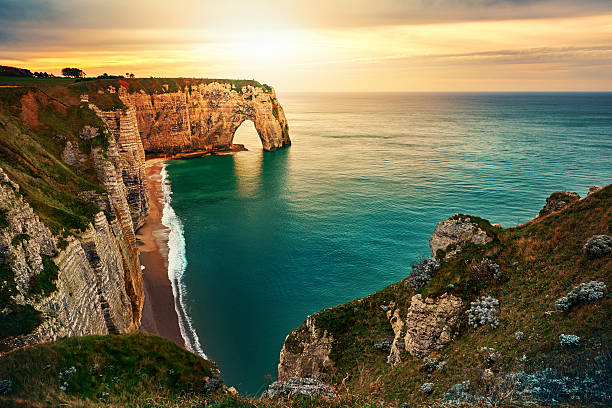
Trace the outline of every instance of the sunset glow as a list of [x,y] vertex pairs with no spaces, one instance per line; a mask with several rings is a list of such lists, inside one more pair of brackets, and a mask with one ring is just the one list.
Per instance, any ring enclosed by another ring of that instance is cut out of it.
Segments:
[[134,73],[138,76],[165,76],[253,78],[274,84],[279,91],[393,91],[612,90],[612,3],[601,1],[570,2],[490,0],[441,2],[434,5],[419,1],[396,2],[385,0],[368,7],[369,13],[354,13],[349,1],[338,1],[331,5],[318,1],[311,2],[299,1],[286,5],[271,1],[252,3],[236,1],[218,2],[94,2],[50,2],[1,0],[0,5],[0,64],[27,67],[33,70],[58,73],[63,66],[79,66],[89,75]]

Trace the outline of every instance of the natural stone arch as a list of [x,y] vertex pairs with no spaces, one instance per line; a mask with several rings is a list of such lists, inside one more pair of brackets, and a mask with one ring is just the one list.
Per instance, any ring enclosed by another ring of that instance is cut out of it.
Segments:
[[262,134],[258,132],[255,126],[255,122],[250,119],[244,119],[236,128],[232,137],[231,144],[234,150],[237,146],[244,146],[245,149],[249,150],[254,147],[256,143],[254,138],[258,138],[261,147],[263,150],[264,139]]
[[174,92],[149,94],[142,92],[129,93],[121,88],[120,92],[136,110],[139,129],[144,149],[148,154],[167,155],[204,151],[226,150],[231,147],[235,131],[246,120],[252,121],[259,136],[264,150],[275,150],[291,144],[287,119],[272,87],[259,85],[246,85],[237,90],[231,83],[221,81],[193,84],[188,88]]

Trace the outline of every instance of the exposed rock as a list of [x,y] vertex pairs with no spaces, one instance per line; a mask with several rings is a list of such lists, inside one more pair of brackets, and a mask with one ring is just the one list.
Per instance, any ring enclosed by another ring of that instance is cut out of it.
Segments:
[[323,397],[332,399],[336,399],[337,397],[333,389],[324,383],[314,378],[305,378],[291,377],[284,381],[279,381],[273,382],[263,394],[262,397],[272,399],[287,398],[291,398],[296,395],[304,395],[310,397]]
[[412,297],[405,324],[405,348],[412,356],[422,357],[447,345],[453,339],[453,327],[458,320],[461,312],[463,302],[459,298],[449,294],[445,294],[434,300],[430,298],[423,299],[420,294]]
[[405,321],[401,318],[399,309],[395,309],[395,302],[390,302],[390,310],[386,313],[394,333],[394,337],[387,360],[392,366],[401,363],[401,359],[400,352],[405,348],[404,344],[405,334]]
[[316,316],[310,315],[302,326],[292,331],[287,337],[280,354],[280,361],[278,367],[278,379],[282,382],[294,377],[301,378],[309,377],[319,379],[324,381],[328,380],[333,364],[329,357],[331,351],[333,340],[331,336],[326,332],[321,333],[316,327]]
[[588,239],[583,248],[583,251],[591,258],[599,258],[607,255],[612,253],[612,237],[607,235],[595,235]]
[[589,186],[589,190],[587,195],[589,195],[597,192],[603,188],[604,187],[594,185],[593,186]]
[[[17,337],[5,338],[1,341],[7,349],[54,340],[60,337],[130,331],[138,328],[139,320],[134,319],[130,300],[125,289],[125,267],[129,250],[125,247],[123,233],[116,220],[110,225],[102,212],[97,215],[94,223],[76,239],[68,236],[67,245],[62,251],[57,246],[58,240],[40,220],[22,196],[17,196],[11,184],[0,184],[0,208],[7,209],[6,217],[10,227],[0,230],[0,258],[4,260],[10,259],[10,265],[15,277],[15,293],[11,301],[18,305],[28,305],[43,313],[45,320],[31,332]],[[57,268],[56,290],[45,296],[31,297],[28,293],[32,277],[41,274],[44,268],[43,256],[48,257]],[[27,234],[31,237],[16,248],[9,244],[17,234]]]
[[578,201],[580,197],[577,193],[571,192],[566,192],[562,191],[552,193],[546,200],[546,204],[539,213],[537,217],[542,217],[561,210],[574,202]]
[[92,104],[88,105],[105,123],[113,136],[109,150],[116,154],[111,160],[125,188],[125,197],[131,216],[134,231],[144,225],[149,209],[144,149],[138,129],[135,109],[124,88],[120,88],[119,97],[127,109],[118,109],[110,111],[102,111]]
[[265,150],[274,150],[290,144],[287,121],[273,89],[269,87],[256,87],[248,85],[238,92],[229,83],[213,82],[206,84],[191,84],[189,88],[181,91],[149,95],[145,93],[130,93],[128,96],[136,111],[140,133],[145,151],[158,154],[168,155],[196,151],[210,151],[223,148],[231,147],[235,131],[244,120],[252,120]]
[[[460,243],[469,241],[476,244],[485,244],[491,241],[492,237],[488,236],[486,232],[479,227],[477,223],[472,222],[470,218],[457,216],[454,216],[444,221],[439,222],[429,240],[430,247],[432,248],[432,256],[435,258],[439,249],[446,251],[451,244],[455,245]],[[459,252],[455,249],[446,253],[445,260]]]
[[87,156],[79,151],[78,146],[74,146],[70,141],[68,141],[62,153],[62,160],[68,164],[74,166],[78,166],[83,164],[87,160]]

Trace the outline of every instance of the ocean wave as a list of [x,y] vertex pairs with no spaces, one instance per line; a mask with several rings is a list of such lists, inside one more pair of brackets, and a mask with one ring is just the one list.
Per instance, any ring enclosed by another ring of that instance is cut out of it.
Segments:
[[181,221],[170,204],[172,192],[166,168],[166,164],[164,164],[160,173],[164,204],[161,223],[169,229],[168,242],[168,277],[172,285],[176,313],[177,313],[180,331],[186,347],[191,351],[198,354],[206,359],[207,357],[204,352],[194,327],[185,307],[184,297],[186,293],[186,289],[183,280],[184,273],[187,266],[187,262],[183,229],[183,225]]

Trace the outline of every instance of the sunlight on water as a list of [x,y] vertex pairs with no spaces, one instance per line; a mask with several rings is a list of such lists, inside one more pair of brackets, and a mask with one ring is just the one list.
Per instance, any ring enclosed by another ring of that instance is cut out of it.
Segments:
[[244,393],[262,392],[266,374],[276,375],[279,353],[286,335],[305,320],[308,314],[372,293],[409,275],[412,263],[429,254],[428,239],[436,224],[455,213],[472,213],[507,226],[533,219],[553,191],[570,190],[585,196],[590,184],[609,185],[612,175],[612,93],[595,94],[313,94],[283,95],[279,98],[287,115],[293,146],[273,152],[263,152],[252,122],[245,122],[238,131],[234,143],[245,143],[252,151],[190,160],[173,160],[166,166],[172,189],[172,206],[183,225],[187,263],[182,282],[186,288],[185,305],[206,355],[218,362],[224,380]]

